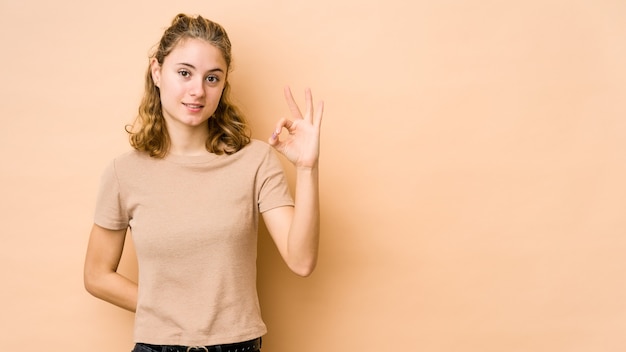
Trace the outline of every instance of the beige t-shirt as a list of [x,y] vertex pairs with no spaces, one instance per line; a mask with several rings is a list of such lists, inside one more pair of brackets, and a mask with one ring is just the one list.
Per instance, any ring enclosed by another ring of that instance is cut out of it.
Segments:
[[173,345],[208,345],[239,342],[259,337],[266,333],[266,327],[261,318],[256,286],[257,231],[259,214],[276,207],[294,206],[280,162],[268,144],[255,140],[234,155],[175,156],[169,155],[163,159],[151,158],[147,154],[133,150],[115,159],[103,173],[95,214],[95,223],[102,227],[115,230],[131,228],[139,265],[139,293],[135,322],[134,341],[143,343]]

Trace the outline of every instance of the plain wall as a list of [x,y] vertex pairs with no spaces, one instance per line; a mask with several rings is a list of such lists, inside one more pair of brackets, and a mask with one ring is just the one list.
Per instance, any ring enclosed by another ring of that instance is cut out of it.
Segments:
[[[297,278],[287,270],[264,230],[260,233],[259,290],[268,331],[264,351],[483,351],[626,351],[626,117],[626,1],[550,0],[511,1],[464,0],[310,1],[56,1],[0,0],[0,188],[1,239],[0,250],[0,345],[4,350],[95,351],[129,351],[132,346],[132,314],[88,296],[82,284],[82,267],[100,173],[111,158],[129,149],[123,126],[133,120],[142,90],[148,52],[177,12],[201,14],[226,26],[234,46],[235,68],[231,78],[235,97],[251,121],[255,138],[266,140],[276,119],[288,114],[281,87],[291,85],[301,103],[305,86],[311,86],[315,98],[326,100],[321,165],[322,239],[318,270],[308,279]],[[137,274],[131,242],[120,269],[133,278]],[[293,168],[286,171],[293,186]]]

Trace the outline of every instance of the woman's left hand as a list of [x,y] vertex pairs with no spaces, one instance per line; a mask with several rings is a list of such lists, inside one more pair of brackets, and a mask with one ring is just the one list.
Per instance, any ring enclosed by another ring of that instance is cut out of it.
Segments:
[[[305,92],[306,110],[303,116],[292,95],[290,88],[286,87],[284,91],[286,100],[292,115],[292,120],[284,118],[279,120],[273,133],[268,142],[272,146],[282,154],[297,167],[310,168],[316,167],[319,159],[320,131],[323,112],[323,103],[321,100],[314,109],[311,91],[307,88]],[[285,141],[280,139],[280,134],[283,128],[288,129],[289,135]]]

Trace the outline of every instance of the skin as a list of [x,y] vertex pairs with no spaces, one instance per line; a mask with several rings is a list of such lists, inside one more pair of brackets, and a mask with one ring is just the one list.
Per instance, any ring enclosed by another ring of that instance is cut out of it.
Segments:
[[[310,89],[305,90],[305,109],[303,114],[292,96],[291,90],[287,87],[284,94],[292,115],[291,119],[284,118],[277,121],[274,131],[267,142],[296,166],[295,207],[279,207],[263,213],[263,219],[270,234],[287,266],[296,274],[305,277],[310,275],[315,268],[318,256],[319,226],[318,166],[320,131],[324,105],[321,101],[314,107]],[[179,43],[165,59],[161,66],[155,59],[150,64],[153,80],[160,90],[163,110],[171,142],[170,153],[180,155],[201,155],[207,153],[205,143],[208,133],[208,119],[214,114],[226,81],[228,72],[225,61],[220,51],[209,43],[198,39],[189,39]],[[84,280],[87,291],[97,297],[130,311],[135,311],[137,300],[137,284],[117,272],[124,245],[126,230],[109,230],[94,224],[90,234],[84,269]],[[280,139],[280,133],[285,128],[289,133],[286,139]]]
[[208,120],[213,114],[217,107],[226,82],[227,65],[220,51],[215,47],[207,42],[197,39],[190,39],[180,42],[165,59],[162,66],[153,58],[150,64],[153,79],[160,91],[163,113],[172,142],[170,152],[174,154],[190,155],[207,153],[205,146],[205,142],[208,135]]

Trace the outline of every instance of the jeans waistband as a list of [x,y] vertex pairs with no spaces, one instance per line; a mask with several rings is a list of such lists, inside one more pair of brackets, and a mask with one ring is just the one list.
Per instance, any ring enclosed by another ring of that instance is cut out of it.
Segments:
[[142,345],[150,348],[156,351],[165,352],[250,352],[260,350],[262,343],[262,338],[257,338],[255,339],[239,343],[204,346],[189,346],[167,345],[156,345],[141,343],[137,343],[137,345]]

